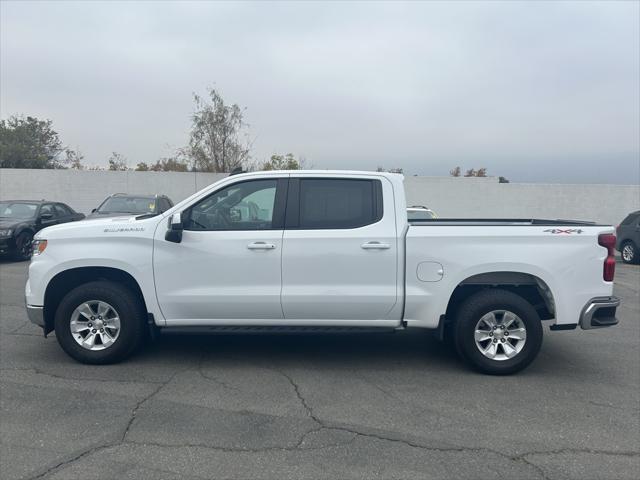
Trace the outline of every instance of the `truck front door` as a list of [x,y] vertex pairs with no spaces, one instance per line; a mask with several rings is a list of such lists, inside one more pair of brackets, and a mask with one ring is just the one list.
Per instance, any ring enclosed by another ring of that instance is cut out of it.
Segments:
[[226,320],[258,320],[281,319],[283,315],[280,301],[282,241],[287,178],[263,178],[240,181],[212,193],[181,213],[184,229],[180,244],[164,240],[166,230],[161,224],[156,232],[154,244],[154,274],[158,301],[168,325],[184,323],[192,324],[233,323]]

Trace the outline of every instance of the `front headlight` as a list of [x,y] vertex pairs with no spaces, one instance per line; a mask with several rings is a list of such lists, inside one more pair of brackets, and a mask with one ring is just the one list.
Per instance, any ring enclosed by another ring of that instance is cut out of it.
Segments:
[[43,239],[34,239],[32,242],[32,255],[35,256],[42,254],[45,250],[47,246],[47,240]]
[[0,229],[0,238],[6,237],[10,237],[12,233],[13,233],[11,229]]

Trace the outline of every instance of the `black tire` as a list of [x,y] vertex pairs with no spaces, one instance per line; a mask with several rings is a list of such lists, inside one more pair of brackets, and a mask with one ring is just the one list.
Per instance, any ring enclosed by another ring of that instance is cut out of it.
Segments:
[[21,232],[16,238],[16,251],[14,256],[18,260],[25,261],[30,259],[32,254],[32,246],[33,234],[30,232]]
[[[640,261],[640,257],[638,254],[638,250],[635,245],[632,241],[625,241],[622,245],[620,250],[621,256],[623,262],[629,264],[636,264]],[[627,249],[627,251],[624,250]]]
[[[55,331],[57,340],[64,351],[70,356],[81,363],[92,364],[109,364],[119,362],[130,356],[140,346],[145,334],[145,316],[141,301],[131,290],[118,284],[107,281],[95,281],[78,286],[66,295],[59,304],[55,317]],[[80,346],[73,337],[70,328],[71,317],[75,309],[83,303],[94,300],[102,301],[111,305],[116,311],[120,320],[120,331],[114,343],[107,348],[95,351]]]
[[[507,290],[495,289],[489,289],[477,293],[467,298],[458,310],[455,323],[455,342],[458,353],[467,363],[480,372],[493,375],[507,375],[520,371],[528,366],[536,357],[542,344],[543,332],[541,321],[536,311],[530,303],[520,296]],[[514,357],[501,360],[491,359],[484,355],[476,344],[474,336],[477,324],[484,315],[490,312],[506,310],[518,316],[526,329],[526,340],[523,344],[522,348]]]

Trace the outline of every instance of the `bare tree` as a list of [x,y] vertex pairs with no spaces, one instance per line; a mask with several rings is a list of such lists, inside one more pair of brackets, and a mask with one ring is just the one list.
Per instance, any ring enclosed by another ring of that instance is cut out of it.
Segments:
[[479,168],[476,173],[476,177],[486,177],[487,175],[487,168],[485,167],[481,167],[483,168]]
[[477,174],[476,170],[472,168],[473,169],[466,170],[465,175],[463,176],[468,177],[473,177],[477,176]]
[[116,152],[112,152],[112,154],[108,160],[109,170],[114,171],[124,171],[129,170],[126,157]]
[[234,168],[247,166],[250,156],[250,144],[246,130],[247,125],[243,119],[243,111],[237,104],[227,105],[218,91],[212,88],[208,92],[208,96],[203,98],[194,93],[195,110],[192,116],[192,127],[189,144],[184,152],[196,170],[214,172],[231,172]]
[[460,166],[456,166],[454,169],[450,170],[450,175],[454,177],[460,177],[461,175],[461,168]]
[[66,151],[66,161],[71,169],[82,170],[86,167],[81,163],[84,159],[84,155],[78,149],[74,150],[68,149]]

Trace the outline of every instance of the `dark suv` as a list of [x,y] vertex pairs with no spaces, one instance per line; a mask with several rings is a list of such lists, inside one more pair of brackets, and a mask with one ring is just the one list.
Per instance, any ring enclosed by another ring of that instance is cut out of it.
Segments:
[[155,215],[163,213],[173,207],[173,202],[165,195],[132,195],[121,193],[116,193],[106,198],[98,208],[92,210],[91,214],[86,218],[96,218],[113,216],[132,215]]
[[616,248],[621,254],[622,259],[624,263],[640,263],[640,210],[630,213],[617,228],[616,234],[617,236],[617,244]]

